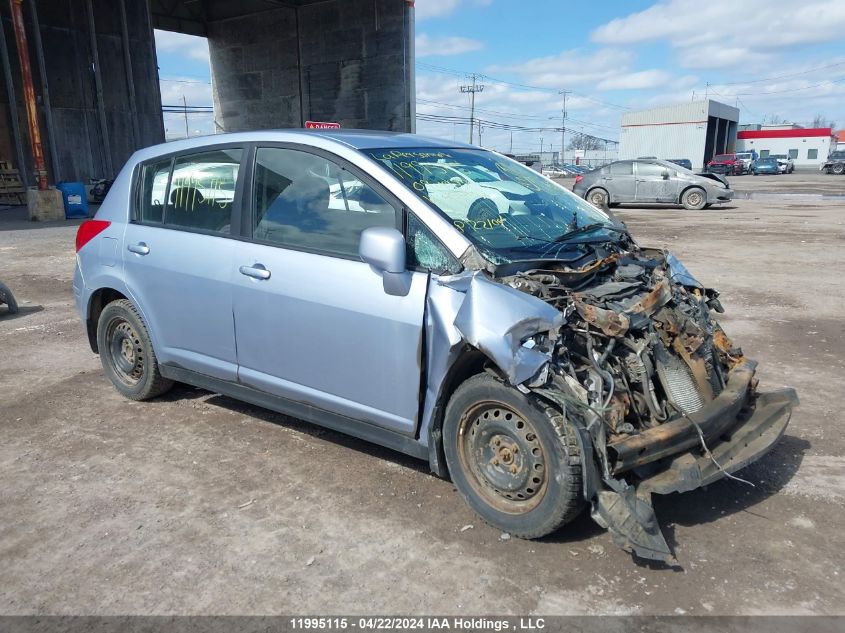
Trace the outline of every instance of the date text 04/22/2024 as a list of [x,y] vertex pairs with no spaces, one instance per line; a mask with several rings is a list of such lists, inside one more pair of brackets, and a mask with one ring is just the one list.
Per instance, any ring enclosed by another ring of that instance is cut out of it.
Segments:
[[541,630],[545,628],[544,618],[526,617],[498,618],[464,617],[454,616],[452,617],[366,617],[354,618],[332,617],[299,617],[291,618],[290,625],[293,630],[309,630],[324,631],[358,629],[365,630],[400,631],[425,630],[503,631],[507,630],[522,631]]

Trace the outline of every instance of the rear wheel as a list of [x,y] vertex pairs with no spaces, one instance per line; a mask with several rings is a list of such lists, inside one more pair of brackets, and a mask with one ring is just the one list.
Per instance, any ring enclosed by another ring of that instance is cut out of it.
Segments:
[[164,393],[172,387],[173,382],[161,375],[148,331],[135,306],[126,299],[110,302],[103,310],[98,320],[97,341],[102,365],[106,374],[118,391],[126,397],[135,400],[144,400],[153,398]]
[[573,429],[567,428],[561,437],[547,415],[533,404],[525,395],[488,375],[483,374],[469,379],[456,390],[447,407],[444,424],[444,451],[453,483],[469,506],[484,520],[497,528],[521,538],[537,538],[555,531],[576,517],[582,508],[580,456]]
[[609,196],[608,192],[604,189],[600,188],[594,188],[589,192],[587,196],[587,200],[594,205],[598,207],[602,207],[609,202]]
[[703,209],[706,203],[706,195],[704,191],[696,186],[685,191],[682,196],[681,201],[684,207],[689,210],[698,210]]

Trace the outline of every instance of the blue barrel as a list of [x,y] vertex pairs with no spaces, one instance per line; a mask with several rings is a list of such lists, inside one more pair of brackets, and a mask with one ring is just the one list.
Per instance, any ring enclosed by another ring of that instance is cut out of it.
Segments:
[[62,182],[57,184],[56,188],[62,192],[63,199],[66,218],[88,218],[88,207],[87,196],[84,184],[81,182]]

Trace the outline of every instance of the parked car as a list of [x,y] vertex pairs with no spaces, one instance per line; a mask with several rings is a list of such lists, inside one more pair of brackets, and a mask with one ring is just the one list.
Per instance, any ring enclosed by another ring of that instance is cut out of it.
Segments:
[[775,154],[768,157],[775,158],[778,162],[780,173],[786,173],[788,174],[794,172],[794,161],[788,155],[782,154]]
[[[758,393],[755,366],[728,338],[713,316],[722,311],[717,292],[702,284],[667,250],[640,247],[622,223],[555,183],[502,155],[471,146],[406,134],[333,130],[232,133],[179,141],[140,150],[125,164],[96,215],[78,228],[73,293],[90,344],[115,388],[128,399],[147,400],[167,392],[176,380],[272,409],[428,460],[434,473],[451,478],[460,495],[485,521],[517,537],[534,538],[551,533],[575,518],[586,505],[621,546],[645,558],[674,561],[650,504],[651,495],[685,491],[709,484],[761,457],[782,436],[797,398],[792,390]],[[485,219],[467,220],[465,202],[433,194],[430,164],[443,162],[466,177],[465,191],[486,191],[493,173],[508,193],[524,189],[519,206]],[[214,203],[167,195],[182,168],[229,164],[235,176]],[[356,192],[357,206],[331,202],[333,188]],[[691,180],[702,204],[713,181]],[[167,179],[163,197],[153,193],[162,177]],[[730,191],[713,183],[714,196]]]
[[740,175],[747,173],[748,169],[744,162],[738,158],[734,152],[730,154],[721,154],[717,155],[706,164],[706,171],[710,173],[714,173],[730,175]]
[[570,172],[574,175],[576,175],[585,173],[589,170],[582,165],[568,164],[562,164],[562,168]]
[[729,201],[734,197],[726,179],[716,174],[696,174],[678,165],[660,160],[629,160],[615,162],[576,178],[573,192],[598,206],[606,204],[613,206],[622,203],[658,203],[681,204],[688,209],[700,209]]
[[668,159],[668,162],[681,166],[688,170],[692,171],[692,164],[691,160],[687,159]]
[[753,165],[752,170],[753,175],[766,174],[777,174],[781,173],[779,162],[776,158],[770,157],[762,158],[756,160]]
[[837,150],[829,154],[827,161],[820,166],[820,170],[826,173],[840,175],[845,174],[845,150]]
[[754,161],[757,159],[756,152],[736,152],[737,160],[742,162],[745,173],[751,172]]

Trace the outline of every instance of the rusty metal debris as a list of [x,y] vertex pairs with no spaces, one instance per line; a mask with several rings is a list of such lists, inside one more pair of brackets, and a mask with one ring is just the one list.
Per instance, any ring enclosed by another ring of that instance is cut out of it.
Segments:
[[[527,269],[499,277],[494,270],[476,270],[435,282],[429,293],[429,337],[442,352],[429,358],[429,376],[438,384],[465,344],[483,352],[505,381],[555,407],[576,432],[581,448],[585,500],[591,504],[593,520],[609,530],[618,546],[641,557],[675,563],[674,557],[662,534],[650,501],[651,495],[690,490],[735,471],[765,453],[783,433],[797,399],[793,390],[758,395],[754,361],[744,358],[711,315],[723,311],[716,292],[703,286],[670,252],[635,248],[601,257],[580,269],[544,262],[542,269]],[[434,394],[426,398],[424,426],[432,421]]]

